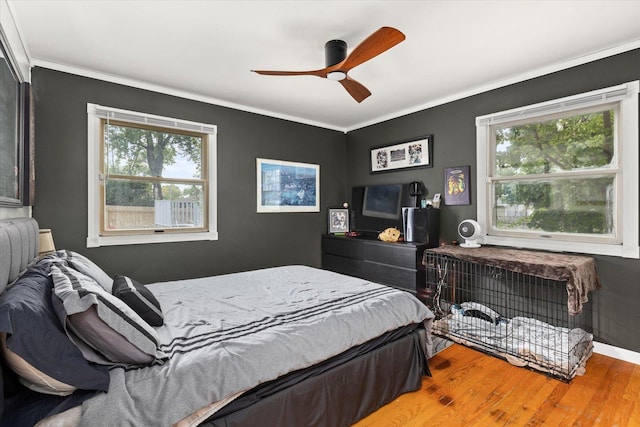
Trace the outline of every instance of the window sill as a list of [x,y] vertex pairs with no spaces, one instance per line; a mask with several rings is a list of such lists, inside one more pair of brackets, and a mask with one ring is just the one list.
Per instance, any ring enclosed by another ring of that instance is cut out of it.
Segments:
[[195,233],[163,233],[144,235],[130,235],[108,236],[91,236],[87,238],[87,248],[106,246],[145,244],[179,242],[202,241],[209,241],[218,240],[218,234],[216,230],[211,232]]
[[518,238],[511,238],[491,236],[484,235],[480,240],[480,243],[499,246],[507,246],[526,249],[543,250],[558,252],[565,252],[598,255],[612,256],[626,258],[640,259],[640,247],[636,245],[622,245],[572,242],[562,241],[555,241]]

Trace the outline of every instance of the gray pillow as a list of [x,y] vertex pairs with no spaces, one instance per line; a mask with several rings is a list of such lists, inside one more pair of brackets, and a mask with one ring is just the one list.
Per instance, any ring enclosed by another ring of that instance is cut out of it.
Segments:
[[116,275],[114,280],[112,294],[122,300],[148,323],[153,326],[163,326],[164,318],[162,313],[160,304],[151,291],[142,284],[126,276]]
[[100,319],[95,304],[88,309],[82,312],[70,315],[67,318],[68,325],[75,335],[82,338],[85,343],[99,352],[110,361],[115,363],[138,364],[147,364],[154,361],[154,357],[141,351],[133,345],[123,336],[115,331],[108,325]]
[[87,276],[91,278],[109,293],[112,293],[112,285],[113,281],[110,276],[105,273],[99,266],[86,257],[76,252],[68,250],[62,250],[57,253],[61,258],[66,259],[69,266]]
[[[67,319],[72,330],[69,336],[72,340],[77,337],[87,345],[78,345],[87,359],[99,363],[107,364],[114,363],[131,363],[131,359],[113,360],[114,355],[131,354],[130,349],[126,348],[112,348],[118,343],[113,343],[106,335],[101,338],[97,335],[105,328],[87,325],[83,328],[81,324],[82,315],[69,321],[69,316],[85,312],[95,305],[97,316],[110,329],[108,333],[115,332],[125,338],[126,342],[150,357],[150,361],[165,359],[166,355],[159,349],[159,337],[155,329],[148,324],[137,314],[121,300],[107,292],[91,278],[61,263],[56,263],[51,266],[51,273],[54,283],[54,292],[62,302],[67,315]],[[102,360],[91,353],[90,348],[103,356]],[[86,313],[85,318],[90,315]]]

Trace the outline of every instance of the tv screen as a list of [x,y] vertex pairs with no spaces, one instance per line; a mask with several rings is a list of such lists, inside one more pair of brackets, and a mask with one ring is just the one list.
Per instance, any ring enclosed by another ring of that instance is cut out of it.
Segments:
[[395,219],[400,217],[403,184],[389,184],[387,185],[373,185],[365,187],[363,202],[362,215],[367,216],[380,218]]

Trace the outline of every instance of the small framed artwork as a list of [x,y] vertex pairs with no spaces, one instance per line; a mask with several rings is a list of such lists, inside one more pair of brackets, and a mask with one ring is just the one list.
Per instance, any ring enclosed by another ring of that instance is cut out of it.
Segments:
[[256,164],[257,188],[257,213],[307,212],[320,212],[319,196],[320,192],[320,186],[319,165],[267,159],[257,158]]
[[433,135],[428,135],[390,145],[373,148],[370,151],[370,174],[393,171],[400,169],[420,167],[432,167],[433,147]]
[[444,201],[446,205],[469,205],[471,201],[470,193],[471,189],[470,184],[470,166],[451,167],[445,168],[444,173]]
[[349,232],[349,209],[339,209],[329,208],[328,217],[328,234],[345,233]]

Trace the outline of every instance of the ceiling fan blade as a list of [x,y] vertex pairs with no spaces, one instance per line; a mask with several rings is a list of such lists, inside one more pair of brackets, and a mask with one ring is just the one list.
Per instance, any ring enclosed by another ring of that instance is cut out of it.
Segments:
[[367,61],[384,52],[405,40],[405,35],[397,29],[390,27],[382,27],[367,38],[356,47],[340,65],[339,69],[343,71],[347,71]]
[[251,70],[251,71],[261,75],[282,76],[290,76],[309,75],[321,77],[326,77],[326,73],[327,73],[326,69],[319,69],[321,70],[299,71],[282,71],[260,70]]
[[339,81],[342,85],[353,98],[359,103],[371,95],[371,92],[365,87],[363,85],[347,76],[345,79]]

